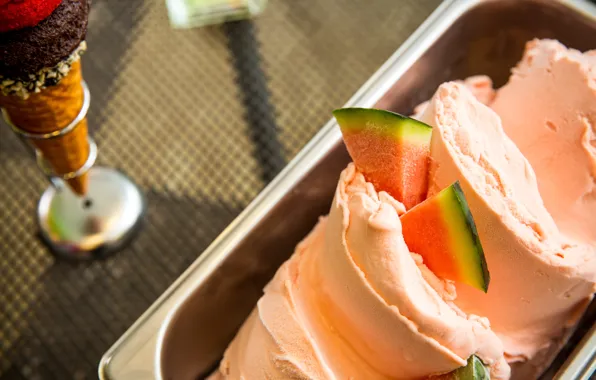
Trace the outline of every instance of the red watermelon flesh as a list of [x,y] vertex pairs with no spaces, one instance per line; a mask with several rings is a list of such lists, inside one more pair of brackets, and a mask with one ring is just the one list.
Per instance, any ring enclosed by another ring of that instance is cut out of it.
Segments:
[[385,191],[401,202],[409,209],[421,202],[426,198],[428,182],[429,148],[432,128],[426,124],[402,115],[387,111],[374,109],[352,108],[344,108],[333,112],[342,132],[344,141],[348,151],[359,171],[379,190]]
[[401,216],[402,232],[406,243],[410,251],[421,255],[425,265],[439,277],[467,284],[483,291],[487,292],[490,279],[486,261],[473,218],[463,192],[458,181],[447,188],[413,208]]

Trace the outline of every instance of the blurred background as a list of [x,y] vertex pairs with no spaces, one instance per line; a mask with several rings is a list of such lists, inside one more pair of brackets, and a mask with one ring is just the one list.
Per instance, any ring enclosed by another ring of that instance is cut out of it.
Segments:
[[36,234],[35,205],[47,184],[30,155],[6,125],[0,126],[0,379],[96,379],[100,357],[115,341],[188,266],[330,118],[332,109],[342,106],[369,77],[441,2],[436,0],[269,0],[263,14],[254,19],[191,29],[172,29],[164,0],[93,0],[87,41],[90,49],[83,59],[84,76],[91,90],[92,102],[89,118],[91,133],[99,145],[99,164],[115,167],[129,175],[145,192],[149,207],[142,230],[130,246],[105,260],[74,263],[52,257]]

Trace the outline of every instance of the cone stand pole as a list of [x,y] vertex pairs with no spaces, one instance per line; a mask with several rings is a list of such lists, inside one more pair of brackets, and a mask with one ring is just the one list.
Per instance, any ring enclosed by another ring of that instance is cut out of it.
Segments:
[[[51,133],[30,133],[20,128],[11,121],[7,112],[2,108],[2,117],[23,142],[35,152],[37,163],[52,185],[46,189],[40,198],[37,209],[37,219],[42,239],[54,254],[65,258],[81,260],[105,257],[121,248],[130,242],[138,228],[145,210],[145,200],[140,190],[127,176],[112,168],[94,166],[98,153],[97,144],[89,137],[89,153],[85,162],[78,170],[60,175],[55,174],[39,150],[31,142],[35,140],[46,140],[60,137],[72,132],[86,116],[90,106],[90,92],[84,80],[82,84],[84,97],[81,109],[76,117],[66,127]],[[64,182],[87,174],[89,184],[87,194],[83,197],[77,195]]]

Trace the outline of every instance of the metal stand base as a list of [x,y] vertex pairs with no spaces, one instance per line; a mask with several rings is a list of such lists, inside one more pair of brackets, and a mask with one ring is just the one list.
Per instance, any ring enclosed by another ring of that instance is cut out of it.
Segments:
[[84,199],[76,195],[63,183],[56,187],[51,185],[43,194],[38,205],[38,220],[42,239],[54,253],[62,257],[74,259],[92,259],[108,255],[126,244],[138,227],[145,210],[144,197],[136,185],[127,177],[114,169],[103,167],[92,167],[89,171],[89,191]]

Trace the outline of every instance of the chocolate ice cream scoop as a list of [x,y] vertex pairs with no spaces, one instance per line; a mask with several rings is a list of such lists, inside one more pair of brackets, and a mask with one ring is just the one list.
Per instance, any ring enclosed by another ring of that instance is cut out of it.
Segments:
[[70,56],[73,51],[79,46],[86,36],[87,26],[90,4],[90,0],[62,0],[61,4],[45,19],[35,26],[8,32],[0,34],[0,77],[15,79],[27,78],[30,74],[34,74],[44,68],[52,67]]

